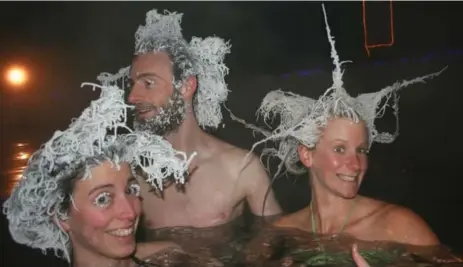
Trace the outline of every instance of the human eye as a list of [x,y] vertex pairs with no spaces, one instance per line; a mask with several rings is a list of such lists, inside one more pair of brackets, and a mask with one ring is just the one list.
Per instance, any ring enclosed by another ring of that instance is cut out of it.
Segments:
[[369,154],[369,150],[366,148],[358,148],[358,153],[368,155]]
[[151,79],[146,79],[142,82],[144,82],[145,88],[150,89],[152,89],[155,85],[155,81]]
[[126,193],[129,195],[139,196],[140,194],[140,186],[138,184],[132,183],[134,184],[130,184],[127,189]]
[[105,208],[109,206],[112,199],[111,194],[107,192],[103,192],[96,196],[93,203],[94,205],[101,208]]
[[335,146],[333,150],[335,151],[333,152],[340,153],[344,153],[345,151],[345,147],[343,146]]
[[126,80],[124,84],[124,89],[131,90],[135,83],[134,80],[129,78],[129,79]]

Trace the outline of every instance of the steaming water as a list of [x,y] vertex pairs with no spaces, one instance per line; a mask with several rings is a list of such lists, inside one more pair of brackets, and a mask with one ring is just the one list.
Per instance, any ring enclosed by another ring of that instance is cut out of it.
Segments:
[[[463,266],[463,263],[455,263],[439,264],[435,261],[439,259],[455,260],[448,248],[444,246],[422,248],[412,247],[386,242],[367,242],[355,240],[347,235],[340,235],[335,238],[324,236],[314,236],[309,233],[290,229],[277,229],[269,227],[257,234],[245,230],[242,217],[230,223],[222,226],[209,229],[180,228],[159,230],[154,233],[156,240],[173,240],[179,244],[184,245],[184,249],[193,256],[188,258],[165,260],[156,260],[156,256],[152,259],[170,266],[204,266],[205,262],[215,262],[214,266],[354,266],[349,253],[353,243],[357,243],[361,252],[373,266]],[[14,243],[8,233],[6,219],[2,216],[2,266],[28,266],[32,263],[50,266],[68,266],[65,262],[53,259],[53,255],[43,256],[37,250],[33,251]],[[10,156],[2,158],[5,171],[2,170],[2,188],[1,193],[2,199],[8,196],[21,177],[28,159],[35,148],[29,142],[15,143],[5,151]],[[161,252],[158,257],[164,257]]]

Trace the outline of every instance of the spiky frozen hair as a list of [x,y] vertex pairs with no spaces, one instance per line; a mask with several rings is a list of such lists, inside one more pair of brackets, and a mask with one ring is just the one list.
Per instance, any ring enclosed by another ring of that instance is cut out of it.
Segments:
[[[351,97],[344,88],[342,79],[344,72],[341,65],[347,61],[340,62],[335,46],[335,42],[330,30],[324,5],[322,5],[328,39],[331,47],[331,58],[333,59],[334,69],[332,74],[333,84],[320,98],[314,99],[289,92],[278,90],[269,92],[264,98],[257,112],[257,117],[262,116],[267,124],[277,116],[280,116],[280,123],[275,129],[268,131],[246,123],[232,115],[232,118],[252,129],[263,134],[265,138],[255,143],[250,151],[252,151],[259,145],[270,140],[277,142],[277,148],[268,148],[263,150],[263,155],[277,156],[282,161],[275,177],[282,168],[283,164],[289,172],[296,174],[304,173],[306,169],[298,164],[299,160],[297,148],[300,143],[313,149],[320,139],[329,119],[339,117],[348,118],[355,122],[364,121],[367,126],[369,146],[374,142],[383,143],[391,143],[398,135],[399,128],[398,123],[398,93],[400,89],[419,82],[424,83],[426,79],[431,79],[441,74],[446,68],[440,71],[410,80],[398,82],[384,88],[377,92],[361,94],[356,97]],[[374,123],[376,118],[382,117],[388,104],[386,100],[381,106],[381,102],[385,97],[388,101],[392,97],[392,106],[396,121],[396,130],[393,134],[386,132],[378,132]]]
[[[91,84],[94,88],[101,88],[101,96],[86,108],[80,116],[72,122],[68,129],[55,132],[51,139],[44,144],[30,158],[21,180],[3,206],[3,210],[9,222],[9,230],[14,240],[18,243],[44,250],[54,250],[55,254],[70,261],[71,244],[67,233],[61,230],[54,220],[66,218],[67,214],[67,208],[63,202],[70,197],[65,186],[71,179],[91,179],[91,169],[107,161],[111,162],[115,168],[119,168],[121,163],[126,162],[130,164],[132,171],[139,166],[147,175],[147,181],[154,186],[162,186],[162,180],[171,177],[182,184],[190,161],[194,154],[188,158],[185,153],[174,150],[170,144],[161,137],[146,132],[131,132],[126,126],[126,111],[129,107],[124,102],[124,91],[115,86],[102,86]],[[129,130],[129,134],[117,134],[117,128],[125,128]]]
[[[139,26],[135,34],[135,55],[143,54],[153,52],[164,52],[168,54],[172,62],[173,70],[173,84],[176,89],[180,89],[185,80],[191,76],[196,76],[198,80],[198,89],[194,101],[194,112],[199,125],[204,128],[208,127],[217,128],[223,119],[221,109],[221,104],[225,102],[228,96],[228,88],[224,78],[228,73],[228,68],[223,62],[226,54],[230,53],[231,44],[218,37],[209,37],[203,38],[193,37],[189,43],[184,39],[181,26],[180,26],[183,14],[174,12],[164,11],[164,15],[154,9],[146,13],[146,25]],[[128,78],[130,67],[124,67],[116,75],[110,75],[100,76],[99,80],[106,84],[110,84],[117,83],[124,79]]]

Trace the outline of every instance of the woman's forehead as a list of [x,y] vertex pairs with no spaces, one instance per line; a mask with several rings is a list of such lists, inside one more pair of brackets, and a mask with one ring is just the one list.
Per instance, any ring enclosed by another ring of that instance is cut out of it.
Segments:
[[347,118],[335,118],[329,120],[326,127],[324,128],[323,133],[322,139],[343,139],[347,141],[354,139],[361,139],[366,141],[367,137],[366,125],[365,125],[364,121],[360,121],[356,122]]
[[118,184],[125,185],[130,178],[132,177],[132,173],[129,164],[125,162],[123,162],[116,164],[107,161],[95,167],[91,171],[91,176],[85,179],[80,179],[77,184],[76,188],[86,189],[90,190],[91,188],[105,184],[109,184],[118,185]]

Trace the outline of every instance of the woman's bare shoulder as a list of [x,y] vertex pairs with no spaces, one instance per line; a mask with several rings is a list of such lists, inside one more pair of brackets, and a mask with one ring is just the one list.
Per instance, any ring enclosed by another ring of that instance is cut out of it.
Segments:
[[410,209],[402,206],[396,205],[392,205],[384,215],[384,221],[389,225],[389,229],[396,238],[398,242],[421,246],[428,246],[437,245],[440,243],[437,237],[430,227],[423,218]]
[[304,230],[308,228],[310,223],[308,219],[309,218],[308,213],[308,207],[307,207],[300,210],[290,214],[284,215],[274,222],[273,226],[277,227],[288,228],[296,228],[302,230]]
[[410,209],[402,206],[364,197],[364,203],[365,212],[370,212],[375,225],[381,227],[388,235],[391,241],[407,244],[421,246],[432,246],[440,243],[437,237],[423,218]]

